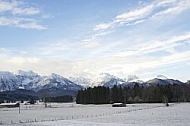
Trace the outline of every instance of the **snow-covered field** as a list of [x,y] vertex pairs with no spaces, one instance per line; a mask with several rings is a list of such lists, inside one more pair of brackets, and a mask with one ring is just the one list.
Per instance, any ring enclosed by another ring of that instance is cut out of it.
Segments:
[[162,104],[130,104],[125,107],[111,107],[111,105],[79,105],[72,103],[59,104],[57,103],[51,103],[51,107],[45,108],[43,104],[33,105],[21,105],[21,110],[19,115],[19,108],[0,108],[0,125],[29,126],[55,126],[53,125],[60,126],[66,125],[73,126],[108,126],[106,125],[115,126],[144,126],[174,126],[186,126],[190,125],[190,103],[170,104],[169,108]]

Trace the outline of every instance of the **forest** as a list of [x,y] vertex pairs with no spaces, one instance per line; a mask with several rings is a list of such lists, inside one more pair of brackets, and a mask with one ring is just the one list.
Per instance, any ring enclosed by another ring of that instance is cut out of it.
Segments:
[[50,97],[46,97],[44,102],[72,102],[73,101],[73,97],[69,95],[64,95],[64,96]]
[[141,87],[136,83],[133,88],[126,87],[122,88],[121,86],[116,86],[116,85],[112,88],[101,86],[99,86],[91,88],[91,87],[78,91],[78,93],[76,97],[76,103],[79,104],[110,104],[119,102],[120,103],[129,103],[127,104],[134,103],[159,103],[178,102],[189,102],[190,100],[190,85],[185,84],[183,85],[179,85],[175,84],[171,85],[154,85],[144,88],[146,87]]

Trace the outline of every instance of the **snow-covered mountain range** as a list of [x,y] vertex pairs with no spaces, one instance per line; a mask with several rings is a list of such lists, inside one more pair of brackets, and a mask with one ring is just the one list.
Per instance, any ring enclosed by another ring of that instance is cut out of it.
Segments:
[[102,73],[97,76],[95,78],[92,82],[92,85],[97,86],[114,87],[112,86],[117,85],[118,86],[123,84],[127,82],[126,81],[115,76],[108,73]]
[[[185,83],[182,82],[178,80],[170,79],[162,75],[159,75],[155,78],[145,82],[141,80],[135,75],[130,75],[126,78],[122,79],[108,73],[102,73],[92,79],[87,78],[83,77],[79,77],[73,78],[75,77],[66,78],[54,73],[48,76],[42,76],[32,71],[24,71],[20,70],[14,73],[13,73],[6,71],[0,71],[0,91],[12,91],[18,89],[24,89],[36,91],[47,89],[52,89],[71,90],[79,90],[83,88],[97,86],[101,86],[112,87],[115,85],[125,87],[131,87],[131,88],[136,84],[137,84],[142,87],[146,87],[152,85],[158,84],[162,85],[175,84],[185,84]],[[187,84],[190,84],[189,80],[186,84]]]
[[39,74],[35,73],[32,71],[22,71],[20,70],[14,73],[13,73],[5,71],[6,72],[2,71],[0,73],[0,91],[12,91],[18,89],[24,89],[29,90],[38,91],[42,89],[57,88],[65,90],[79,90],[84,87],[80,86],[82,85],[78,85],[68,79],[61,76],[53,73],[49,76],[40,76]]

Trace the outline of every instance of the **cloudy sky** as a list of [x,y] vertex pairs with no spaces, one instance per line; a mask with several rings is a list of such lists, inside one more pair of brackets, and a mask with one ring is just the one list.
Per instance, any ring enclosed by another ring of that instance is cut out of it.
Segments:
[[42,75],[48,75],[52,73],[56,73],[65,77],[74,76],[81,76],[92,77],[97,74],[106,72],[122,78],[132,75],[136,75],[143,79],[155,77],[157,75],[164,75],[170,78],[175,78],[184,81],[190,79],[190,0],[144,0],[142,1],[134,0],[50,0],[0,0],[0,71],[32,70]]

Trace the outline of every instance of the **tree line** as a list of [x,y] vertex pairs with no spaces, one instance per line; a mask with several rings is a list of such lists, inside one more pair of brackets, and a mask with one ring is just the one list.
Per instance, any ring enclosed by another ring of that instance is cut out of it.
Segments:
[[64,96],[50,97],[46,97],[44,98],[44,102],[73,102],[73,97],[70,95],[62,95]]
[[78,91],[78,93],[76,97],[76,103],[79,104],[109,104],[118,102],[123,103],[158,103],[177,102],[189,102],[190,100],[190,85],[179,85],[175,84],[171,85],[154,85],[144,88],[146,87],[141,87],[136,83],[133,88],[127,87],[122,88],[121,86],[116,86],[116,85],[112,88],[101,86],[99,86],[91,88],[91,87]]

